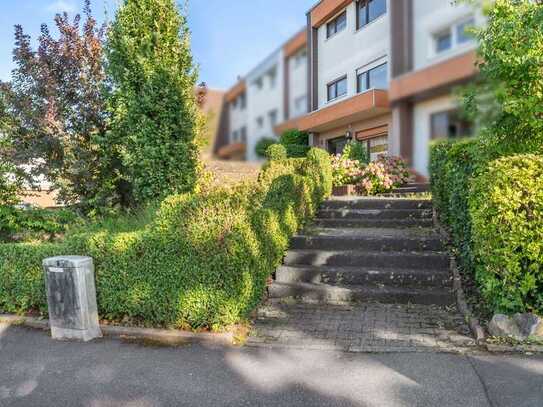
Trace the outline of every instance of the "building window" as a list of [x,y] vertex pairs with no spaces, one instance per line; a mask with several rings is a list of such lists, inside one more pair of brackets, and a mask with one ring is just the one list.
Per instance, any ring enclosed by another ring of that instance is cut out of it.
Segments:
[[474,18],[470,18],[470,19],[465,21],[461,23],[456,25],[457,43],[461,44],[473,41],[474,38],[470,31],[475,26],[475,22]]
[[472,133],[472,124],[470,123],[459,115],[457,110],[449,110],[432,114],[430,119],[431,123],[431,138],[434,139],[469,137]]
[[262,90],[263,86],[263,79],[262,77],[258,77],[260,78],[256,79],[254,83],[258,90]]
[[257,126],[258,128],[262,128],[264,124],[264,120],[262,116],[261,116],[256,119]]
[[471,18],[464,20],[449,27],[445,30],[434,35],[434,45],[435,53],[438,54],[442,53],[461,45],[473,42],[474,38],[470,31],[475,25],[475,20],[472,16]]
[[362,0],[358,1],[357,10],[357,29],[363,28],[365,26],[380,17],[386,14],[387,10],[386,0]]
[[241,109],[245,109],[246,107],[246,97],[245,93],[242,93],[239,98],[240,100],[240,107]]
[[331,101],[338,98],[347,95],[347,77],[345,76],[327,85],[327,89],[328,101]]
[[296,114],[301,114],[306,113],[307,107],[307,99],[306,95],[302,95],[304,96],[297,97],[294,102],[294,106],[295,108]]
[[294,67],[297,68],[303,64],[307,59],[307,50],[308,49],[304,48],[296,54],[294,58]]
[[327,38],[329,38],[345,29],[347,25],[347,15],[345,10],[344,12],[339,15],[327,24]]
[[277,110],[273,110],[268,113],[270,123],[273,128],[277,123]]
[[231,142],[234,143],[238,142],[239,139],[239,135],[237,130],[232,133],[232,138]]
[[361,72],[357,74],[357,92],[359,93],[364,92],[370,89],[388,89],[388,63],[383,64],[378,66],[367,71]]
[[240,133],[240,139],[242,143],[246,144],[247,142],[247,130],[245,126],[241,128]]

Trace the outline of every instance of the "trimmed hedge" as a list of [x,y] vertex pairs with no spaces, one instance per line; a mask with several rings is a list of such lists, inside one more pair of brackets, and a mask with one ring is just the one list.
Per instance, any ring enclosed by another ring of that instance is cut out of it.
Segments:
[[460,262],[464,269],[473,270],[473,256],[471,244],[471,220],[468,201],[471,179],[483,163],[481,159],[481,147],[477,139],[457,141],[441,141],[434,144],[431,149],[430,160],[431,188],[434,205],[437,211],[440,220],[443,224],[448,226],[453,243],[457,250]]
[[532,311],[543,315],[543,157],[534,155],[518,155],[499,159],[490,163],[486,171],[473,180],[469,201],[476,268],[476,277],[486,302],[496,311],[508,313]]
[[99,312],[102,318],[113,320],[127,319],[147,325],[197,329],[208,328],[216,330],[244,319],[257,306],[263,295],[267,279],[281,262],[292,235],[311,218],[324,198],[331,193],[331,167],[329,155],[322,150],[312,149],[305,160],[282,160],[269,162],[257,182],[245,184],[231,189],[221,188],[198,194],[175,195],[165,199],[152,222],[138,230],[116,234],[105,230],[69,236],[64,242],[55,245],[9,244],[0,245],[0,308],[7,312],[46,311],[46,307],[41,262],[43,258],[54,255],[71,254],[90,255],[95,261]]

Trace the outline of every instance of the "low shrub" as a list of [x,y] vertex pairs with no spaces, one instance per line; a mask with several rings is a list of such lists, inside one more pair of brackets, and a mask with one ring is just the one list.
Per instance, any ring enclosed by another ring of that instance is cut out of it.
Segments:
[[359,181],[361,169],[360,163],[358,161],[352,160],[343,155],[338,154],[333,156],[332,157],[333,185],[336,187],[355,184]]
[[473,270],[473,257],[471,231],[471,217],[469,213],[469,200],[471,180],[482,167],[486,166],[479,138],[458,141],[442,141],[432,144],[430,158],[431,190],[434,204],[441,222],[449,228],[452,241],[457,251],[461,266],[466,270]]
[[266,157],[271,161],[277,161],[286,160],[287,158],[287,151],[285,147],[283,145],[279,144],[274,144],[270,146],[269,146],[266,151]]
[[410,175],[407,164],[399,157],[386,156],[382,155],[375,161],[370,163],[362,169],[358,177],[360,180],[358,186],[361,193],[368,195],[372,195],[389,192],[393,189],[401,186],[408,182]]
[[472,221],[472,236],[476,275],[484,299],[495,311],[508,313],[521,312],[535,312],[543,315],[543,157],[534,155],[517,155],[499,159],[490,163],[487,170],[475,178],[469,196],[469,211]]
[[268,148],[272,145],[278,144],[278,143],[276,139],[268,138],[261,138],[257,143],[255,147],[255,151],[258,157],[263,158],[267,158],[267,157],[266,153]]
[[54,210],[44,209],[22,209],[12,206],[0,206],[0,241],[8,241],[14,239],[18,240],[41,239],[45,238],[52,239],[65,232],[69,225],[73,225],[78,216],[72,211],[63,209]]
[[363,165],[369,164],[370,158],[367,149],[363,143],[353,140],[346,145],[342,155],[351,160],[356,161]]
[[286,130],[280,137],[280,142],[285,148],[287,152],[287,156],[290,158],[302,158],[306,156],[310,148],[309,145],[309,134],[306,132],[300,131],[296,129]]
[[146,325],[197,329],[206,328],[217,330],[244,319],[262,299],[267,279],[282,260],[291,236],[312,217],[325,196],[329,195],[332,187],[330,158],[326,152],[312,148],[305,160],[281,160],[269,162],[258,181],[231,188],[217,188],[199,194],[193,193],[171,196],[164,200],[152,221],[140,229],[114,233],[106,229],[72,233],[58,244],[0,244],[0,310],[19,313],[31,310],[46,311],[41,260],[54,255],[78,254],[92,256],[95,262],[98,303],[100,316],[112,321],[127,320]]

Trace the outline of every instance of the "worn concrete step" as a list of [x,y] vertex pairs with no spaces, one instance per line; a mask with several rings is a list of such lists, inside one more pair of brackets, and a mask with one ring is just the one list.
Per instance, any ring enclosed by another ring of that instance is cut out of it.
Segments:
[[372,301],[384,303],[402,304],[449,305],[454,303],[452,292],[448,289],[441,289],[437,288],[431,289],[404,288],[373,286],[358,287],[352,288],[335,286],[323,284],[293,283],[288,283],[274,282],[268,288],[268,293],[271,298],[293,298],[301,302],[318,303],[331,303],[370,302]]
[[411,193],[428,192],[430,189],[430,184],[428,183],[410,183],[402,187],[397,188],[392,191],[394,193]]
[[375,228],[411,228],[418,227],[425,228],[433,226],[433,218],[417,219],[367,219],[359,218],[361,219],[339,218],[321,218],[315,220],[314,224],[318,227],[337,228],[360,228],[364,227]]
[[394,251],[440,251],[444,250],[444,246],[440,239],[439,235],[432,229],[414,228],[415,229],[379,228],[351,228],[347,229],[329,228],[320,228],[316,227],[307,230],[304,234],[293,237],[291,244],[292,249],[346,250]]
[[377,219],[381,220],[386,219],[394,219],[398,220],[411,219],[432,219],[432,209],[323,209],[318,211],[317,218],[322,219]]
[[416,288],[431,287],[452,287],[452,282],[451,275],[447,269],[434,270],[424,269],[384,268],[360,267],[307,266],[282,266],[277,269],[275,277],[275,281],[286,283],[293,283],[300,282],[305,283],[339,285],[346,286],[369,285],[383,285],[391,287],[412,287]]
[[373,251],[351,250],[332,251],[316,250],[289,250],[284,260],[284,265],[288,266],[295,265],[328,266],[379,267],[404,268],[433,269],[443,269],[449,267],[449,255],[445,252],[389,252]]
[[350,197],[333,197],[322,204],[321,209],[432,209],[432,203],[430,200],[420,199],[386,198],[372,198],[360,197],[356,198]]

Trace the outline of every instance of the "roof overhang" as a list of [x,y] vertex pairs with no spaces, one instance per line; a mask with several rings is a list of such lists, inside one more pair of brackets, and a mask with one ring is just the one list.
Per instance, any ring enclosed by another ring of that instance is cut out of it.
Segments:
[[305,28],[285,43],[284,48],[283,46],[284,57],[287,58],[297,53],[301,49],[307,45],[307,31]]
[[370,90],[360,94],[311,113],[299,119],[299,130],[318,133],[334,129],[338,127],[350,124],[382,115],[391,112],[388,97],[388,92],[385,90]]
[[410,72],[393,79],[390,84],[389,97],[391,103],[398,102],[404,99],[421,97],[427,94],[458,84],[462,83],[474,77],[478,73],[478,69],[476,65],[477,59],[475,50],[468,52],[414,72]]
[[309,11],[311,18],[311,24],[313,28],[317,28],[323,25],[325,22],[351,3],[354,1],[352,0],[322,0]]

